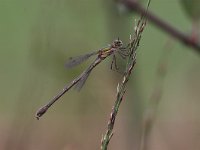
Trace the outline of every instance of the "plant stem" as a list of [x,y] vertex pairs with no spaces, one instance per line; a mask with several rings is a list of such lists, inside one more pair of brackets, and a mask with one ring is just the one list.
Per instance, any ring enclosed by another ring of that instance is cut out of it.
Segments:
[[[113,130],[115,122],[116,117],[119,110],[120,105],[123,99],[123,97],[126,91],[127,82],[128,82],[131,75],[133,69],[136,63],[136,51],[139,45],[140,39],[141,39],[141,35],[146,25],[146,18],[144,18],[144,15],[146,15],[146,11],[141,17],[136,26],[133,39],[131,38],[130,37],[130,42],[127,47],[130,51],[129,50],[130,54],[127,63],[125,72],[123,78],[122,82],[119,85],[118,83],[117,92],[116,100],[112,109],[111,115],[108,123],[107,130],[105,134],[102,138],[101,145],[101,150],[107,150],[108,145],[113,135]],[[150,0],[149,0],[147,9],[150,3]]]

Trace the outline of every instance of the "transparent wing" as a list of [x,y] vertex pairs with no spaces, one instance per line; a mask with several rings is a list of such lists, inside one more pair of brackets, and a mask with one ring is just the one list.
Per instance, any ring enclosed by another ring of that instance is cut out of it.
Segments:
[[88,59],[92,56],[96,55],[98,52],[93,52],[88,54],[87,54],[75,57],[72,58],[68,58],[70,59],[66,62],[65,67],[68,68],[72,68],[80,64]]
[[102,61],[102,59],[98,57],[97,57],[91,65],[82,73],[81,78],[77,83],[74,88],[76,89],[74,90],[80,91],[82,87],[83,87],[91,72],[95,67],[96,66]]
[[90,70],[89,72],[87,72],[84,74],[83,75],[81,79],[82,80],[78,80],[80,81],[75,85],[74,89],[78,91],[80,91],[84,85],[89,76],[91,72]]

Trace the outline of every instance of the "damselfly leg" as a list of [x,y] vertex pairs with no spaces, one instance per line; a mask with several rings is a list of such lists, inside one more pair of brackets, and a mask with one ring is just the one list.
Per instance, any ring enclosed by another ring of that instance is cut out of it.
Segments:
[[[119,68],[117,64],[116,54],[114,53],[113,52],[112,57],[113,55],[111,64],[110,69],[117,72],[121,74],[125,74],[124,73],[121,69],[120,71]],[[128,52],[126,48],[120,48],[117,52],[117,53],[122,59],[126,59],[129,55],[129,50]]]
[[114,70],[113,65],[113,63],[116,70],[117,72],[119,68],[118,68],[115,54],[113,54],[113,56],[110,69],[113,70]]

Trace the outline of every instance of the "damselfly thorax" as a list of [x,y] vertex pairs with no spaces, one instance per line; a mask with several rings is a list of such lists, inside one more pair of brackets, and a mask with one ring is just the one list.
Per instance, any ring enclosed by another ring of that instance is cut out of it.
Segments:
[[103,58],[105,58],[112,54],[116,51],[120,49],[120,47],[121,49],[123,44],[122,41],[118,39],[119,40],[115,40],[109,47],[99,50],[98,55],[98,57]]

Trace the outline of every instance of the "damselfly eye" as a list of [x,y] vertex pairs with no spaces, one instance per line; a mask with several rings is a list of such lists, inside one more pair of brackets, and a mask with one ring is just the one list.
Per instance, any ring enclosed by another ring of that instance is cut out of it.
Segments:
[[123,43],[122,41],[118,39],[119,40],[115,40],[114,42],[114,46],[117,47],[122,47]]

